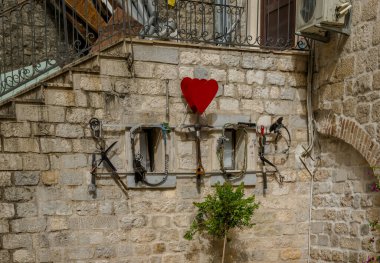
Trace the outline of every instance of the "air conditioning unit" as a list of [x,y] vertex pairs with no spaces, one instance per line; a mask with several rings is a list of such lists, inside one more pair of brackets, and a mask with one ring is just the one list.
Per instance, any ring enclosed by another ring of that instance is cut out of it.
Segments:
[[350,33],[350,15],[352,6],[350,0],[297,0],[296,5],[296,32],[297,34],[323,41],[326,40],[327,32],[332,31],[349,35]]

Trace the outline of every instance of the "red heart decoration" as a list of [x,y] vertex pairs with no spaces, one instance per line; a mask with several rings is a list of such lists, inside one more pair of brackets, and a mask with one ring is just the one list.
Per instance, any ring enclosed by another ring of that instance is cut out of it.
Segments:
[[181,85],[181,89],[184,96],[189,106],[194,113],[198,112],[198,114],[202,114],[206,109],[214,98],[218,90],[218,82],[212,79],[211,80],[201,79],[192,79],[187,77],[182,80]]

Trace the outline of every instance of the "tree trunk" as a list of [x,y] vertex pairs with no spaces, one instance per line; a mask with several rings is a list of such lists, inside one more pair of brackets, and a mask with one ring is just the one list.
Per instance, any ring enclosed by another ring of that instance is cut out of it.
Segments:
[[227,240],[227,233],[225,233],[223,247],[223,248],[222,263],[224,263],[225,257],[226,246]]

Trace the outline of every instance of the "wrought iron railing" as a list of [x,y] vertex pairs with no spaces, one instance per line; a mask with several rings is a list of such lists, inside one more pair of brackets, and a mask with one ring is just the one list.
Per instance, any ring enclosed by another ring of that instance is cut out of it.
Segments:
[[80,57],[97,51],[123,38],[137,37],[141,39],[152,39],[236,47],[244,47],[274,49],[307,49],[307,40],[294,36],[295,0],[24,0],[14,5],[15,0],[2,0],[0,8],[0,42],[2,46],[0,53],[0,98],[6,94],[28,83],[39,76],[47,74]]

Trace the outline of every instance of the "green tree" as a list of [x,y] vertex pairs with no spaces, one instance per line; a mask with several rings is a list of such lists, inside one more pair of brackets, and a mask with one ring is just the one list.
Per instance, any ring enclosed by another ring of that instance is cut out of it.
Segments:
[[229,230],[237,227],[242,228],[243,226],[250,227],[254,225],[251,221],[254,211],[259,208],[259,204],[255,202],[255,197],[254,195],[244,199],[244,185],[242,184],[235,189],[230,183],[224,183],[223,185],[217,184],[215,193],[207,196],[205,202],[195,203],[193,204],[199,209],[189,229],[185,234],[184,239],[191,240],[197,232],[206,233],[217,238],[224,238],[223,249],[222,263],[224,262],[227,238]]

